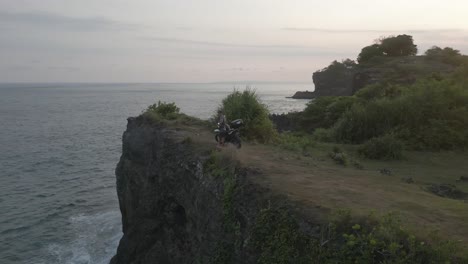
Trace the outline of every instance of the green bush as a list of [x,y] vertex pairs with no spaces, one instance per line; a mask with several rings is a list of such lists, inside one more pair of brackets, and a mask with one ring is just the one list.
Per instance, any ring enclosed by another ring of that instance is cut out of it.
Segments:
[[307,107],[303,112],[301,116],[300,126],[304,130],[310,132],[317,128],[328,128],[332,126],[342,115],[345,112],[358,100],[356,97],[350,97],[344,96],[336,97],[328,96],[326,97],[320,97],[308,103]]
[[328,142],[332,142],[334,139],[333,131],[332,129],[318,128],[316,129],[315,129],[312,135],[312,138],[317,141]]
[[[222,101],[222,103],[218,110],[223,109],[227,118],[231,121],[239,118],[244,121],[244,125],[240,130],[241,136],[251,140],[256,140],[262,143],[270,142],[276,138],[277,133],[269,117],[269,112],[266,106],[260,102],[259,98],[255,91],[247,87],[243,92],[235,90],[225,98]],[[214,119],[217,119],[216,114]]]
[[401,95],[401,93],[402,87],[398,85],[383,83],[375,83],[377,84],[372,84],[365,87],[361,89],[355,93],[355,97],[361,98],[362,99],[366,101],[383,98],[383,97],[390,98],[394,98],[400,95]]
[[335,146],[334,145],[333,150],[329,155],[331,159],[335,161],[335,163],[339,164],[340,165],[347,166],[349,163],[349,159],[347,154],[342,151],[339,147]]
[[365,157],[371,159],[377,159],[396,160],[401,159],[403,155],[403,144],[400,140],[396,139],[394,135],[390,134],[386,134],[386,135],[379,137],[372,138],[359,148],[358,152]]
[[393,132],[412,148],[436,150],[447,149],[456,149],[468,147],[468,84],[452,77],[443,80],[429,79],[421,80],[412,85],[398,88],[399,95],[394,97],[387,96],[369,101],[362,101],[353,105],[336,123],[333,128],[333,134],[338,142],[351,143],[362,143],[372,138]]
[[171,120],[176,119],[178,118],[180,109],[176,106],[174,102],[170,103],[169,103],[158,101],[158,103],[156,104],[151,105],[142,113],[150,116],[155,119],[162,119]]

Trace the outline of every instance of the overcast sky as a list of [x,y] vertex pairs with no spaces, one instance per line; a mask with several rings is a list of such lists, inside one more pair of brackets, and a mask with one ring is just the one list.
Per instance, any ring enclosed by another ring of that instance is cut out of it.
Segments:
[[421,54],[432,45],[449,46],[468,54],[468,0],[431,0],[419,1],[397,0],[387,1],[365,0],[342,1],[334,0],[321,1],[303,0],[191,0],[0,0],[0,82],[204,82],[227,81],[280,81],[309,82],[313,72],[328,65],[332,60],[355,59],[362,48],[381,36],[404,34],[412,34]]

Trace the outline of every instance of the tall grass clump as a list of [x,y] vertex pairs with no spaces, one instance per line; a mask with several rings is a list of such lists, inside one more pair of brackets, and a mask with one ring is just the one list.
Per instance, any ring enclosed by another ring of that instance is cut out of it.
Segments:
[[225,98],[222,101],[222,103],[217,110],[223,109],[226,116],[230,121],[241,118],[244,122],[244,125],[240,131],[241,136],[249,140],[255,140],[262,143],[267,143],[276,138],[277,133],[269,117],[269,112],[266,106],[260,102],[259,98],[255,91],[248,87],[243,91],[235,90]]
[[373,138],[368,141],[358,149],[358,152],[365,157],[371,159],[399,160],[403,157],[403,143],[399,140],[392,134],[387,134],[380,137]]

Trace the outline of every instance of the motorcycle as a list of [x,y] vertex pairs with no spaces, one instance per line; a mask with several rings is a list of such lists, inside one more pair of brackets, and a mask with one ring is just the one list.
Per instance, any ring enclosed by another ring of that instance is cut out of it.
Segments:
[[227,130],[223,129],[220,127],[220,123],[218,123],[218,128],[214,130],[216,143],[220,141],[220,137],[224,136],[224,143],[230,143],[236,146],[238,149],[241,148],[242,143],[239,134],[239,128],[243,125],[243,121],[240,119],[236,119],[229,124],[229,128]]

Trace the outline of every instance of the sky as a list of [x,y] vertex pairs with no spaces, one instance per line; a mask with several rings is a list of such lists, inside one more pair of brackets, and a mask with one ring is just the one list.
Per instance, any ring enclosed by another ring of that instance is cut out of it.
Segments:
[[435,45],[442,47],[450,46],[468,55],[468,0],[387,1],[375,0],[330,0],[324,1],[302,0],[196,0],[0,0],[0,82],[221,82],[238,81],[311,82],[312,73],[327,66],[331,61],[349,58],[355,60],[362,47],[372,44],[378,37],[402,34],[412,35],[420,53]]

